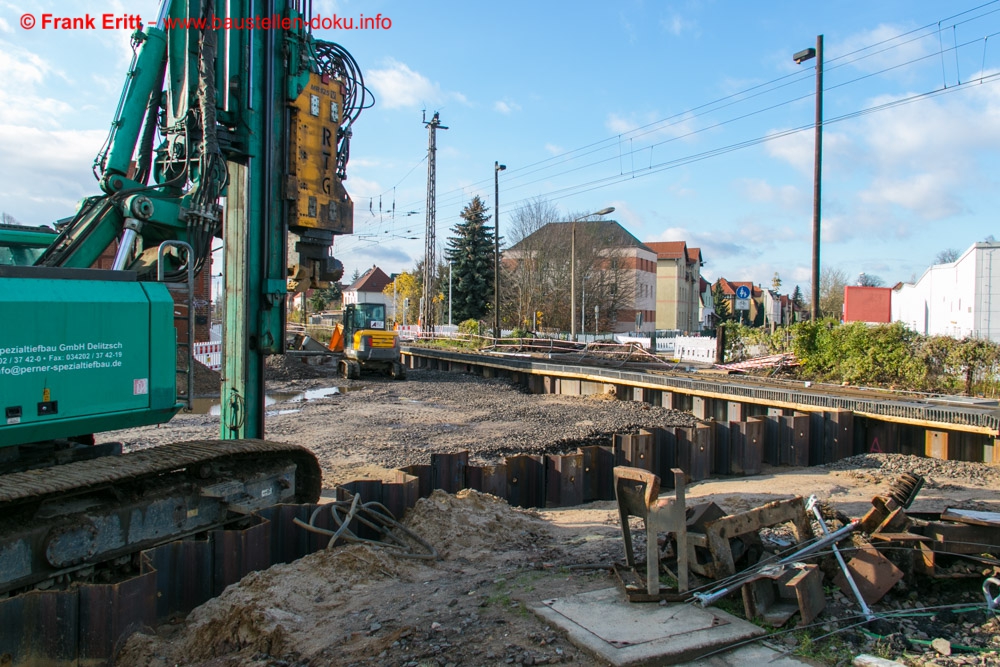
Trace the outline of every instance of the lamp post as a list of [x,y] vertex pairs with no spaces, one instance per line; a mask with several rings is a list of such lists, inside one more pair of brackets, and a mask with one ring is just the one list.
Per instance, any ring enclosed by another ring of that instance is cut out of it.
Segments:
[[501,337],[500,328],[499,293],[500,265],[499,242],[499,211],[498,188],[498,180],[499,172],[505,170],[506,166],[502,165],[495,161],[495,183],[494,216],[495,253],[494,272],[494,337],[498,339]]
[[798,64],[816,57],[815,128],[814,153],[814,192],[812,234],[812,269],[811,320],[816,321],[819,316],[820,250],[821,189],[822,140],[823,48],[823,35],[818,35],[815,49],[809,48],[794,54],[793,59]]
[[576,312],[575,296],[576,292],[575,268],[576,260],[575,244],[576,232],[576,222],[585,218],[593,216],[606,215],[615,211],[615,207],[611,206],[599,211],[578,217],[571,221],[571,315],[570,319],[571,327],[571,338],[575,341],[577,336],[575,316]]

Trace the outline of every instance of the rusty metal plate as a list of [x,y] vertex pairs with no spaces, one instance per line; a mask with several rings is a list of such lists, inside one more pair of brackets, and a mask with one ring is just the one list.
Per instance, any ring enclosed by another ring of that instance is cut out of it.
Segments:
[[454,453],[436,454],[431,454],[431,483],[432,489],[441,489],[449,493],[456,493],[465,487],[465,469],[468,464],[469,455],[468,451]]
[[479,466],[470,465],[466,467],[466,486],[481,492],[491,494],[500,498],[506,498],[507,482],[506,464]]
[[546,462],[547,506],[552,507],[562,507],[578,505],[583,503],[584,491],[584,457],[582,453],[561,456],[549,455]]
[[397,471],[396,482],[392,483],[383,483],[382,488],[383,503],[396,519],[401,519],[408,509],[414,506],[419,498],[419,481],[416,477]]
[[399,470],[418,478],[419,496],[422,498],[428,497],[433,489],[431,482],[431,466],[428,464],[418,464],[404,467]]
[[741,434],[745,433],[742,445],[742,462],[743,474],[752,475],[761,473],[764,456],[764,436],[765,426],[764,421],[758,418],[750,418],[745,422],[741,424]]
[[506,459],[507,473],[507,500],[510,505],[527,508],[533,508],[544,507],[546,498],[545,477],[545,466],[544,457],[537,455],[519,455]]
[[715,441],[713,469],[716,474],[730,475],[737,472],[738,461],[737,451],[733,448],[731,428],[729,422],[714,422],[714,443]]
[[3,630],[0,634],[0,655],[10,656],[13,665],[53,664],[58,665],[76,665],[78,646],[78,599],[76,591],[33,591],[0,601],[0,626]]
[[607,447],[595,445],[578,448],[583,455],[584,503],[596,500],[611,500],[615,499],[614,490],[613,470],[615,462],[612,450]]
[[693,439],[689,444],[689,457],[691,468],[687,471],[693,481],[708,479],[711,475],[714,458],[714,429],[708,425],[700,424],[694,428]]
[[[867,604],[873,604],[877,602],[903,577],[903,572],[884,556],[875,549],[870,547],[865,547],[858,550],[855,555],[847,564],[859,591]],[[850,587],[844,574],[841,570],[832,581],[845,592],[850,592]]]
[[293,522],[295,518],[309,524],[311,516],[315,513],[314,525],[330,531],[335,528],[327,505],[307,504],[309,505],[279,505],[262,510],[256,514],[270,523],[270,539],[269,552],[272,563],[287,563],[308,554],[326,548],[329,537],[307,531]]
[[270,522],[256,517],[257,521],[256,525],[236,530],[219,530],[210,532],[214,545],[214,593],[219,596],[227,585],[239,582],[249,572],[266,569],[271,565],[270,542]]
[[[120,639],[141,629],[154,626],[156,622],[156,604],[157,588],[155,572],[144,572],[137,576],[118,583],[98,585],[82,585],[79,589],[79,648],[80,664],[87,664],[90,660],[103,661],[113,654]],[[61,622],[56,618],[50,622]]]
[[183,616],[215,595],[213,580],[213,550],[210,540],[180,540],[142,552],[143,565],[149,570],[155,572],[158,594],[156,602],[156,619],[167,619],[173,616]]

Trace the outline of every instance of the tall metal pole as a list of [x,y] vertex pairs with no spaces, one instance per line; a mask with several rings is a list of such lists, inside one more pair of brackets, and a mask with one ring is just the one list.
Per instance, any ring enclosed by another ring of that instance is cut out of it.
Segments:
[[821,180],[822,146],[823,102],[823,35],[818,35],[816,43],[816,89],[814,167],[814,189],[812,243],[812,293],[811,316],[814,322],[820,317],[819,301],[820,277],[820,237],[821,215]]
[[494,223],[495,248],[494,267],[494,338],[501,338],[499,300],[500,262],[499,243],[499,215],[500,211],[498,195],[498,178],[499,172],[505,170],[506,166],[502,165],[495,161],[495,187],[494,210]]
[[423,278],[423,298],[421,310],[421,319],[422,331],[433,332],[433,300],[430,295],[433,288],[435,267],[436,235],[436,129],[449,129],[440,123],[439,112],[434,112],[431,122],[423,121],[428,129],[428,167],[425,242],[425,252]]
[[451,261],[449,261],[449,284],[448,301],[449,305],[448,310],[448,323],[450,327],[452,324],[452,285],[453,265]]

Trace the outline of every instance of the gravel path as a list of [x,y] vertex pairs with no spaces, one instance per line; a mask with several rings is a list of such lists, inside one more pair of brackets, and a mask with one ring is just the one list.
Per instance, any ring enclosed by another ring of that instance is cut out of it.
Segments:
[[[694,425],[697,421],[691,414],[602,396],[584,397],[527,394],[505,380],[442,371],[412,370],[404,382],[373,375],[351,382],[336,376],[333,368],[313,367],[294,361],[268,363],[268,393],[277,401],[267,408],[266,438],[307,446],[317,455],[324,469],[326,484],[349,481],[358,473],[373,474],[372,467],[392,469],[430,461],[430,454],[468,450],[474,463],[495,463],[513,454],[567,453],[582,445],[609,444],[614,433],[635,433],[641,428]],[[167,425],[117,431],[104,437],[124,442],[130,449],[192,439],[219,437],[218,415],[181,413]]]

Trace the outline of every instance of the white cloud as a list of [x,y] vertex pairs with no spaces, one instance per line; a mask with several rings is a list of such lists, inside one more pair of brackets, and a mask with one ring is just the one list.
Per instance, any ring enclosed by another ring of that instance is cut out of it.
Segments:
[[656,241],[685,241],[689,247],[697,247],[702,249],[702,255],[705,260],[733,257],[747,258],[760,256],[762,251],[759,244],[755,242],[751,243],[743,234],[735,234],[726,230],[696,231],[683,227],[671,227],[665,229],[649,240]]
[[368,180],[355,176],[351,176],[345,184],[353,199],[356,201],[361,198],[375,197],[386,190],[376,181]]
[[13,33],[13,30],[9,24],[4,18],[0,17],[0,32],[7,33]]
[[494,109],[498,112],[507,115],[521,110],[521,106],[515,102],[508,99],[499,100],[494,103]]
[[[939,50],[938,33],[929,31],[923,38],[915,39],[911,32],[915,26],[911,25],[894,25],[882,24],[875,28],[852,35],[841,42],[835,43],[836,54],[853,54],[845,58],[844,63],[863,72],[870,73],[890,70],[889,75],[897,77],[909,76],[907,68],[892,69],[923,57]],[[925,66],[918,61],[912,67],[917,68]],[[833,51],[828,44],[826,50]]]
[[745,178],[737,180],[736,184],[749,200],[760,203],[778,203],[784,210],[800,212],[811,204],[811,193],[805,193],[801,189],[791,185],[773,186],[763,179]]
[[607,217],[618,221],[634,233],[641,231],[645,226],[644,220],[642,216],[631,208],[625,201],[619,200],[611,201],[611,205],[615,207],[615,211]]
[[[629,134],[631,139],[645,138],[644,140],[653,143],[658,143],[666,139],[689,139],[699,131],[692,114],[686,113],[679,117],[664,118],[657,112],[648,112],[641,114],[632,113],[626,116],[611,111],[606,118],[605,125],[613,134]],[[641,150],[640,144],[635,144],[632,150]]]
[[860,202],[871,206],[892,205],[907,209],[927,220],[939,220],[960,214],[965,209],[956,194],[959,185],[956,174],[925,172],[911,175],[907,178],[880,177],[874,180],[869,188],[858,193]]
[[638,128],[638,124],[631,120],[626,119],[616,113],[611,112],[608,116],[606,122],[606,126],[613,134],[624,134],[632,131]]
[[78,131],[50,130],[5,124],[0,124],[0,154],[4,155],[4,160],[0,161],[0,180],[3,184],[3,199],[16,210],[9,211],[25,223],[43,224],[72,214],[79,199],[96,191],[96,185],[88,167],[106,135],[105,130]]
[[[861,210],[856,217],[871,224],[873,229],[888,235],[908,235],[917,231],[900,223],[898,217],[930,221],[956,217],[968,212],[967,193],[978,186],[989,187],[983,166],[1000,148],[1000,92],[991,86],[977,86],[948,98],[927,99],[897,107],[868,117],[860,135],[865,154],[865,162],[871,172],[868,184],[858,195]],[[869,102],[868,106],[886,103],[894,98],[882,97]]]
[[387,109],[410,108],[439,104],[447,99],[454,99],[463,104],[468,104],[467,98],[461,93],[445,93],[438,84],[404,64],[393,59],[388,59],[384,68],[370,70],[366,78],[375,92],[377,101],[382,107]]
[[544,144],[544,150],[553,155],[559,155],[565,152],[565,149],[557,145],[549,143]]
[[66,80],[66,76],[60,71],[54,68],[49,61],[34,53],[16,45],[0,40],[0,71],[4,72],[4,76],[0,78],[0,125],[39,125],[49,127],[57,127],[61,118],[73,114],[74,108],[65,102],[52,98],[39,96],[35,91],[45,82],[56,78]]
[[666,31],[675,36],[680,36],[682,33],[694,31],[697,27],[697,23],[691,20],[686,19],[677,13],[673,13],[668,18],[661,20],[661,25]]

